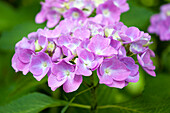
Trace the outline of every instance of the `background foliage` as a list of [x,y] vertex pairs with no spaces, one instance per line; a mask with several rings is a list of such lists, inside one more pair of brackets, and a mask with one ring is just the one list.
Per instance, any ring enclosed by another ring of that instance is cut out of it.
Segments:
[[[29,33],[35,31],[39,28],[45,27],[45,23],[40,25],[36,24],[34,20],[35,16],[40,10],[41,6],[39,5],[40,0],[1,0],[0,3],[0,113],[34,113],[39,112],[44,113],[48,112],[50,113],[54,113],[62,111],[77,113],[86,113],[90,112],[90,102],[91,104],[90,92],[88,91],[79,95],[78,93],[88,88],[82,84],[78,91],[71,93],[67,94],[60,88],[53,92],[50,89],[47,84],[47,78],[43,78],[40,82],[36,81],[30,73],[25,76],[20,73],[15,73],[11,66],[11,59],[14,52],[14,48],[16,43]],[[142,70],[140,70],[140,79],[138,83],[131,83],[126,87],[122,89],[110,88],[104,85],[99,85],[97,92],[97,96],[98,112],[101,113],[109,112],[120,113],[130,113],[128,112],[137,113],[170,113],[170,88],[169,90],[170,82],[170,42],[161,42],[158,36],[152,34],[152,39],[154,43],[150,48],[155,51],[157,57],[153,59],[154,63],[157,67],[156,71],[157,77],[152,77],[147,74]],[[121,20],[125,25],[130,26],[135,26],[144,31],[147,32],[147,27],[150,25],[149,20],[152,15],[159,12],[159,7],[163,4],[170,2],[170,0],[129,0],[130,10],[121,16]],[[90,80],[84,76],[84,80],[88,82]],[[74,102],[69,102],[71,100]]]

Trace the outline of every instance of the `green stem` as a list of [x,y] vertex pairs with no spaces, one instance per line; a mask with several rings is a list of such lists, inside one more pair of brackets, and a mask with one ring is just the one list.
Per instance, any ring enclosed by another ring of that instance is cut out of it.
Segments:
[[[66,110],[68,109],[69,106],[74,106],[74,105],[78,105],[74,107],[82,107],[83,108],[84,107],[84,108],[88,108],[89,106],[82,105],[80,106],[80,104],[72,104],[72,102],[75,100],[76,97],[84,93],[93,88],[94,86],[88,88],[88,89],[86,89],[78,93],[68,102],[67,105],[62,109],[61,113],[65,113]],[[79,105],[79,106],[78,106]]]
[[91,86],[94,86],[92,89],[91,87],[91,113],[96,113],[97,111],[97,100],[96,93],[96,89],[98,85],[96,85],[95,87],[94,83],[94,72],[90,77],[91,82]]
[[70,105],[71,107],[75,107],[87,109],[90,109],[90,106],[89,105],[85,105],[81,104],[71,103]]
[[137,109],[132,109],[130,108],[117,105],[104,105],[102,106],[98,106],[97,109],[103,109],[114,108],[123,109],[128,111],[137,112],[141,113],[142,112],[135,110]]

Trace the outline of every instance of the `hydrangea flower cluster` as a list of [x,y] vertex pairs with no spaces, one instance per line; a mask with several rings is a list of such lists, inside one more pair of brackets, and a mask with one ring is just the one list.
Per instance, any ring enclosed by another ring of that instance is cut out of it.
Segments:
[[169,41],[170,39],[170,4],[166,4],[166,5],[161,6],[161,12],[158,14],[153,15],[151,18],[151,24],[149,28],[148,29],[149,32],[151,33],[155,33],[160,36],[160,40],[163,41]]
[[[47,29],[49,28],[39,29],[35,32],[30,33],[27,38],[25,37],[20,41],[16,44],[15,53],[12,59],[12,66],[16,72],[22,71],[24,75],[31,72],[35,78],[39,81],[46,75],[48,76],[48,84],[54,92],[58,87],[63,86],[63,90],[66,92],[72,92],[78,89],[83,80],[83,76],[91,76],[93,71],[97,71],[97,75],[99,79],[99,84],[104,84],[110,87],[122,88],[126,86],[129,82],[137,82],[139,79],[139,67],[131,56],[132,55],[136,55],[139,63],[147,73],[153,76],[156,76],[154,71],[155,67],[150,57],[155,57],[154,52],[147,47],[153,42],[149,42],[151,38],[148,33],[144,33],[144,32],[135,27],[128,27],[120,22],[116,22],[112,24],[108,25],[102,25],[95,21],[96,17],[92,18],[88,18],[84,20],[80,20],[68,19],[63,20],[52,30]],[[105,7],[100,5],[99,5],[99,7]]]
[[36,21],[36,23],[42,23],[46,21],[47,19],[47,26],[48,28],[52,28],[58,24],[62,16],[67,19],[69,18],[77,20],[83,20],[91,15],[91,14],[95,9],[98,17],[100,18],[102,23],[105,24],[113,24],[114,22],[118,22],[120,18],[120,14],[129,10],[129,6],[126,2],[126,0],[45,0],[45,2],[41,2],[42,8],[40,12],[37,15],[35,19]]

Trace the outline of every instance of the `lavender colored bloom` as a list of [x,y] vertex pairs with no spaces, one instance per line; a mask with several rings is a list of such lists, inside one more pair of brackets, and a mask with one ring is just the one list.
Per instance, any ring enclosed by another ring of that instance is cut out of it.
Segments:
[[16,44],[15,53],[12,59],[12,66],[16,72],[21,71],[22,71],[25,76],[29,71],[29,67],[32,55],[36,53],[34,53],[34,47],[35,49],[34,45],[34,41],[32,40],[28,40],[28,39],[24,37],[23,39]]
[[91,0],[73,0],[75,1],[71,1],[70,5],[68,6],[72,8],[77,8],[83,11],[83,13],[87,16],[89,16],[91,14],[95,7],[93,1]]
[[113,2],[119,9],[120,7],[121,12],[125,12],[129,10],[129,6],[127,2],[127,0],[113,0]]
[[35,49],[34,44],[34,40],[29,40],[25,37],[23,37],[23,39],[16,44],[15,49],[16,51],[21,48],[24,49],[29,49],[34,51]]
[[148,31],[151,33],[155,33],[160,36],[160,40],[162,41],[166,41],[170,40],[170,26],[169,28],[170,24],[170,4],[166,4],[166,5],[161,6],[161,12],[158,14],[156,14],[152,16],[150,22],[151,20],[151,25],[149,26]]
[[126,57],[126,50],[124,46],[121,46],[118,51],[118,56],[121,57]]
[[111,40],[110,45],[117,50],[122,46],[121,42],[117,40],[115,40],[111,37],[109,37]]
[[[120,12],[125,12],[129,10],[129,6],[127,2],[127,0],[111,0],[115,6],[116,6],[122,11]],[[109,0],[94,0],[94,3],[97,8],[99,5],[104,3],[108,1]]]
[[83,11],[79,10],[81,9],[76,8],[72,8],[70,9],[66,12],[63,14],[64,18],[70,18],[74,20],[78,20],[76,19],[80,20],[81,19],[85,19],[86,16],[84,15]]
[[45,53],[41,52],[37,53],[37,55],[33,55],[31,60],[30,67],[30,71],[37,80],[40,81],[50,70],[52,62],[50,57]]
[[41,37],[39,36],[46,37],[48,39],[54,39],[58,37],[59,37],[59,36],[61,32],[61,31],[57,29],[51,30],[49,30],[49,29],[45,27],[44,29],[38,29],[37,32],[37,37]]
[[59,36],[59,32],[56,32],[56,28],[55,30],[50,30],[46,28],[42,29],[38,29],[37,32],[30,33],[28,36],[28,37],[30,40],[34,40],[35,52],[40,52],[38,51],[44,52],[48,52],[46,53],[52,54],[54,51],[56,47],[55,39]]
[[109,59],[105,59],[101,65],[97,70],[97,72],[99,79],[99,83],[108,85],[108,86],[112,87],[121,88],[125,87],[125,81],[131,73],[131,71],[127,68],[125,64],[120,61],[115,57]]
[[62,51],[60,47],[56,47],[54,52],[52,56],[52,61],[55,62],[62,58],[63,56]]
[[52,0],[49,0],[45,1],[45,3],[43,2],[41,2],[42,7],[41,11],[37,14],[35,19],[36,23],[42,23],[46,21],[47,19],[47,27],[51,28],[55,26],[59,21],[61,17],[61,14],[66,11],[65,7],[62,6],[62,4],[57,2],[58,1]]
[[124,57],[120,58],[120,61],[124,63],[131,72],[127,79],[126,78],[126,82],[137,82],[139,79],[139,73],[138,69],[139,71],[139,67],[136,63],[135,65],[135,60],[134,62],[133,58],[129,57]]
[[69,35],[65,35],[67,36],[62,36],[58,38],[58,43],[61,48],[62,46],[62,50],[63,49],[66,51],[70,51],[72,55],[76,55],[75,56],[77,55],[76,51],[77,47],[79,47],[81,43],[81,40],[74,38]]
[[[155,77],[153,62],[149,59],[155,54],[149,49],[148,45],[151,44],[149,34],[145,33],[134,27],[129,28],[119,21],[121,13],[127,11],[129,7],[125,0],[103,0],[96,6],[96,0],[46,0],[42,5],[42,9],[36,17],[36,22],[41,23],[47,20],[47,27],[52,27],[57,26],[52,30],[47,29],[49,28],[39,29],[35,32],[33,32],[28,35],[28,39],[24,37],[21,41],[16,44],[15,53],[12,59],[12,66],[16,72],[21,71],[26,74],[30,71],[39,82],[45,75],[48,75],[48,86],[54,91],[61,86],[63,86],[63,90],[68,93],[75,91],[78,89],[82,82],[82,76],[91,76],[96,69],[100,84],[105,84],[110,87],[123,88],[130,82],[137,82],[139,79],[139,67],[132,58],[126,56],[137,54],[138,61],[145,71]],[[165,20],[157,26],[163,29],[159,31],[159,34],[163,34],[169,37],[169,32],[166,31],[169,22]],[[88,17],[96,7],[97,16],[88,18]],[[62,15],[65,19],[58,23]],[[166,13],[167,8],[163,9]],[[166,25],[163,27],[159,25]]]
[[73,32],[73,36],[76,38],[80,39],[81,40],[85,40],[90,38],[90,30],[87,30],[89,29],[82,27],[84,28],[78,28]]
[[162,6],[161,5],[161,9],[160,7],[161,11],[160,15],[163,20],[166,20],[164,19],[169,18],[170,14],[170,3],[168,4],[166,4]]
[[130,51],[134,53],[135,54],[139,54],[144,52],[148,49],[148,45],[152,44],[152,42],[150,42],[151,36],[147,33],[143,33],[143,35],[138,41],[134,42],[130,45]]
[[142,36],[143,35],[143,31],[142,33],[138,28],[134,27],[130,27],[128,28],[124,31],[124,32],[120,34],[121,39],[125,42],[122,43],[130,43],[138,41]]
[[111,40],[109,38],[105,38],[99,35],[95,35],[97,36],[93,37],[88,45],[88,48],[89,50],[97,55],[102,56],[107,56],[105,57],[109,56],[108,57],[113,55],[116,54],[117,54],[117,50],[115,49],[111,46],[110,45]]
[[[47,19],[47,27],[51,28],[57,25],[62,15],[63,15],[64,18],[80,19],[84,19],[89,16],[93,11],[96,7],[97,11],[97,14],[100,15],[101,13],[101,17],[102,21],[100,21],[100,24],[109,25],[107,24],[112,24],[116,21],[119,21],[121,13],[126,11],[129,10],[129,7],[126,1],[127,0],[100,0],[103,2],[90,0],[71,0],[73,1],[67,0],[46,0],[45,2],[41,2],[42,7],[41,11],[37,14],[36,19],[35,18],[36,23],[42,23],[46,21]],[[96,2],[97,4],[96,6]],[[95,20],[97,20],[96,18]]]
[[12,59],[12,66],[16,72],[21,71],[22,71],[25,76],[29,71],[29,69],[31,58],[34,53],[32,50],[27,49],[23,49],[21,50],[17,50],[19,51],[15,53]]
[[92,53],[88,51],[85,49],[81,48],[77,48],[78,59],[77,57],[76,62],[76,74],[81,75],[88,76],[92,75],[92,71],[96,70],[101,63],[102,63],[103,59],[102,57],[97,57]]
[[155,67],[154,65],[153,67],[153,63],[151,59],[149,58],[151,57],[155,57],[155,55],[153,51],[149,49],[148,50],[140,55],[138,53],[137,58],[139,63],[143,68],[146,72],[152,76],[156,76],[155,71],[154,73]]
[[160,34],[160,40],[165,41],[169,41],[170,39],[170,15],[169,18],[168,18],[165,20],[160,22],[160,23],[159,29],[160,27],[159,31],[160,30],[159,36]]
[[61,21],[57,27],[56,26],[56,31],[59,30],[61,34],[70,35],[70,32],[73,32],[73,29],[77,27],[79,24],[77,23],[81,21],[77,21],[72,19],[66,19],[62,21]]
[[72,0],[69,5],[69,7],[71,7],[72,9],[72,7],[80,9],[83,9],[86,4],[87,0]]
[[98,24],[93,21],[89,20],[86,24],[86,26],[90,31],[90,33],[92,37],[96,35],[99,35],[104,36],[104,31],[103,27],[99,24]]
[[80,75],[76,75],[75,72],[75,66],[63,60],[55,64],[53,62],[52,68],[52,72],[49,77],[48,80],[48,84],[54,92],[58,87],[60,87],[62,84],[63,86],[64,91],[68,93],[77,90],[82,82],[82,76]]
[[99,14],[102,14],[103,15],[103,19],[101,24],[107,25],[112,24],[115,22],[118,22],[120,20],[120,16],[121,12],[119,8],[114,4],[113,4],[112,0],[109,0],[104,3],[98,6],[96,11],[98,15]]
[[152,16],[150,20],[151,24],[151,26],[149,26],[148,31],[151,33],[157,33],[155,34],[159,35],[159,30],[158,25],[160,21],[161,21],[160,16],[159,14],[156,14]]
[[111,37],[115,40],[119,40],[120,42],[121,39],[119,35],[120,33],[125,31],[127,29],[127,25],[126,27],[122,22],[117,22],[113,24],[105,27],[105,36],[108,37],[113,36]]

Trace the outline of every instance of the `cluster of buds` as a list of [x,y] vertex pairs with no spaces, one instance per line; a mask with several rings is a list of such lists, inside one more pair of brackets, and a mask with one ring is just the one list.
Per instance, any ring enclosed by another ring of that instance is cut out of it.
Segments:
[[150,33],[155,33],[160,36],[160,40],[163,41],[169,41],[170,39],[170,4],[166,4],[166,5],[161,6],[161,12],[158,14],[153,15],[151,18],[151,24],[148,30]]
[[83,80],[83,76],[91,76],[93,71],[97,71],[97,75],[99,79],[99,84],[104,84],[110,87],[122,88],[126,86],[129,82],[137,82],[139,79],[139,67],[134,59],[136,55],[139,63],[147,73],[153,76],[156,76],[154,71],[155,67],[150,57],[154,57],[154,53],[148,47],[151,43],[150,41],[151,37],[147,34],[135,27],[126,27],[123,23],[119,22],[115,22],[114,24],[107,25],[103,25],[95,22],[96,17],[91,18],[86,18],[86,20],[82,20],[66,19],[63,20],[52,30],[47,29],[49,28],[39,29],[35,32],[30,33],[27,38],[24,37],[21,41],[16,44],[15,53],[12,59],[12,66],[16,71],[21,71],[25,74],[31,72],[35,78],[39,81],[46,75],[48,76],[48,84],[54,92],[54,90],[63,85],[63,90],[66,92],[72,92],[78,89]]
[[103,23],[107,24],[111,24],[115,22],[116,21],[118,22],[120,18],[121,13],[129,10],[129,6],[126,2],[126,0],[45,0],[45,2],[41,2],[42,8],[40,12],[37,15],[35,19],[36,21],[36,23],[42,23],[46,21],[47,19],[47,27],[51,28],[56,26],[59,22],[62,16],[63,17],[66,19],[71,18],[71,19],[80,20],[84,20],[91,15],[93,11],[96,11],[96,15],[100,17],[102,22]]

